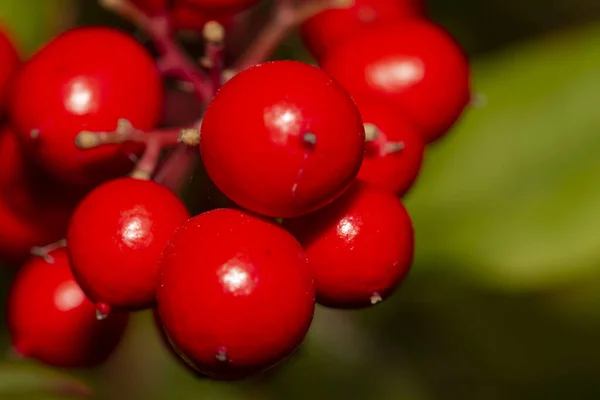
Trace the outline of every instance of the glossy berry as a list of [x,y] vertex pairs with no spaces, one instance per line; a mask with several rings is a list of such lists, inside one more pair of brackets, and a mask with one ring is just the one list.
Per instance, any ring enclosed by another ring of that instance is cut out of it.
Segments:
[[398,196],[402,196],[411,188],[419,173],[423,159],[425,146],[419,132],[409,120],[387,103],[381,99],[364,96],[358,96],[354,98],[358,106],[369,135],[369,139],[366,144],[364,161],[358,174],[358,178],[377,185],[394,193]]
[[3,113],[5,104],[5,99],[12,79],[21,63],[21,57],[16,46],[8,32],[0,27],[0,113]]
[[114,29],[102,27],[82,27],[69,30],[55,38],[27,61],[17,76],[11,92],[10,115],[28,151],[35,160],[57,177],[67,182],[79,184],[91,184],[128,173],[133,167],[130,155],[141,150],[139,144],[106,145],[87,150],[77,149],[74,138],[82,130],[98,132],[115,130],[120,119],[128,120],[136,129],[149,130],[156,125],[161,115],[163,94],[161,77],[150,54],[129,35]]
[[470,100],[469,64],[467,58],[458,43],[444,30],[431,22],[423,20],[415,21],[395,26],[383,26],[364,31],[348,40],[328,53],[322,62],[322,67],[352,94],[364,93],[386,99],[415,122],[426,142],[432,142],[444,135],[453,125],[461,115]]
[[57,182],[29,163],[23,154],[15,132],[9,127],[5,127],[0,130],[0,259],[13,264],[20,264],[28,257],[31,247],[44,245],[60,240],[66,233],[68,222],[73,211],[85,192],[79,189],[66,186]]
[[70,368],[93,367],[103,363],[117,347],[124,333],[128,319],[128,314],[116,313],[101,321],[96,318],[95,306],[85,295],[74,279],[70,269],[67,253],[64,248],[49,253],[50,260],[39,257],[31,258],[19,272],[13,284],[8,302],[8,326],[15,351],[23,356],[34,359],[52,366]]
[[186,207],[173,192],[158,183],[130,178],[122,178],[105,183],[94,190],[79,204],[72,217],[67,236],[73,271],[79,283],[90,298],[105,307],[135,310],[151,307],[154,303],[158,276],[158,261],[167,242],[175,230],[190,217]]
[[299,218],[284,221],[284,226],[297,237],[305,248],[309,262],[315,276],[317,295],[317,301],[323,305],[339,308],[359,308],[378,303],[390,295],[407,274],[412,264],[414,249],[413,227],[409,215],[400,200],[387,191],[358,180],[340,199],[313,214]]
[[322,59],[329,50],[335,47],[349,37],[363,30],[384,24],[399,24],[408,19],[424,17],[426,14],[424,0],[355,0],[349,7],[335,7],[322,12],[307,20],[301,27],[301,36],[304,43],[307,48],[317,60]]
[[314,284],[303,250],[297,241],[279,225],[241,211],[230,209],[219,209],[195,216],[176,232],[165,251],[161,263],[161,275],[157,298],[160,317],[172,342],[188,363],[202,373],[217,379],[239,379],[271,367],[291,354],[302,341],[308,331],[314,311]]
[[208,174],[223,193],[239,206],[264,215],[276,217],[289,217],[308,213],[328,203],[344,191],[358,173],[364,152],[364,130],[359,112],[349,95],[318,68],[295,61],[278,61],[263,64],[250,68],[233,77],[217,94],[207,109],[201,129],[200,151]]
[[261,0],[175,0],[175,5],[185,5],[197,8],[199,10],[204,13],[207,17],[212,18],[217,17],[230,16],[250,8],[258,4]]

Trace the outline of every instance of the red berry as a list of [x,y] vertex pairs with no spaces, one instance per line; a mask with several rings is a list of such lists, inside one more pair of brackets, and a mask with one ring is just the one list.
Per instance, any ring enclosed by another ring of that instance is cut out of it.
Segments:
[[83,27],[70,30],[57,37],[35,54],[23,67],[17,76],[11,92],[10,111],[12,119],[32,157],[60,179],[71,183],[84,184],[95,183],[130,172],[133,166],[129,154],[140,151],[140,144],[106,145],[87,150],[81,150],[76,147],[74,138],[81,131],[114,131],[120,119],[127,119],[136,129],[145,130],[153,129],[161,116],[163,91],[161,77],[150,54],[129,35],[114,29],[102,27]]
[[7,206],[5,201],[0,195],[0,260],[4,261],[11,265],[19,265],[26,260],[30,253],[31,248],[35,246],[42,246],[59,240],[63,237],[67,226],[53,225],[41,224],[40,222],[17,214]]
[[[167,13],[168,11],[171,23],[174,30],[181,30],[202,31],[204,25],[213,19],[207,17],[197,9],[187,4],[183,4],[175,3],[171,8],[168,0],[130,0],[133,4],[140,8],[143,12],[152,17]],[[232,21],[228,18],[224,18],[217,21],[226,26],[231,25]]]
[[426,15],[424,0],[355,0],[351,6],[334,8],[322,12],[307,20],[301,27],[301,34],[304,44],[316,59],[322,59],[328,51],[336,46],[352,35],[366,29],[370,29],[374,26],[385,24],[398,23],[408,19],[423,17]]
[[299,218],[284,221],[284,226],[292,232],[304,247],[311,267],[314,272],[318,303],[328,306],[339,308],[358,308],[378,303],[390,295],[407,274],[412,264],[414,249],[413,227],[409,215],[401,202],[392,194],[373,185],[357,180],[354,185],[337,201],[315,213]]
[[208,17],[212,18],[217,17],[229,16],[245,10],[258,4],[261,0],[176,0],[175,5],[186,5],[195,7],[202,12]]
[[386,102],[379,99],[362,96],[357,96],[355,100],[359,108],[363,120],[370,136],[376,133],[374,138],[370,137],[366,144],[365,155],[358,178],[385,188],[399,196],[404,195],[414,183],[419,173],[423,159],[425,146],[418,131],[413,124]]
[[0,258],[10,263],[19,264],[28,257],[31,247],[44,245],[60,240],[66,233],[68,221],[77,204],[84,195],[82,190],[66,186],[56,182],[41,171],[35,168],[24,158],[15,132],[10,127],[5,127],[0,132]]
[[9,85],[14,75],[21,63],[21,57],[14,43],[8,33],[8,32],[0,28],[0,103],[0,111],[4,111],[5,98],[9,89]]
[[153,310],[153,319],[161,340],[168,351],[177,362],[184,368],[199,378],[203,378],[207,376],[201,374],[195,369],[182,359],[186,357],[178,353],[178,351],[171,342],[171,340],[166,333],[161,319],[157,309],[155,307]]
[[318,68],[295,61],[278,61],[258,65],[240,73],[223,86],[207,109],[201,129],[200,149],[207,173],[223,193],[241,207],[267,216],[290,217],[308,213],[328,203],[343,192],[358,173],[364,152],[364,130],[359,112],[349,95]]
[[393,26],[383,26],[364,31],[348,40],[328,53],[322,63],[322,67],[352,94],[366,93],[387,99],[414,121],[427,142],[432,142],[444,135],[458,119],[470,100],[469,64],[467,58],[458,43],[444,30],[431,22],[415,20],[403,25]]
[[74,279],[70,269],[67,253],[64,248],[49,253],[50,259],[46,260],[40,257],[31,258],[19,272],[13,284],[8,303],[8,325],[14,349],[23,356],[33,358],[52,366],[69,368],[94,367],[104,362],[116,348],[120,341],[127,325],[128,314],[116,313],[101,321],[96,318],[95,306],[85,295]]
[[[210,18],[201,13],[197,10],[189,6],[182,5],[174,8],[171,12],[172,23],[175,30],[180,30],[201,32],[206,23],[215,20],[214,18]],[[226,28],[230,28],[234,22],[231,18],[226,17],[216,18],[217,21]]]
[[217,379],[239,379],[271,367],[291,354],[305,337],[312,320],[314,309],[314,291],[313,280],[306,261],[306,257],[299,243],[279,225],[241,211],[230,209],[219,209],[195,216],[176,232],[165,251],[160,266],[161,275],[157,298],[159,314],[168,335],[189,364],[202,373]]
[[[0,130],[0,187],[5,204],[16,213],[20,215],[34,218],[40,223],[49,223],[53,220],[60,221],[62,226],[66,226],[67,221],[78,202],[84,197],[85,193],[84,189],[67,185],[57,181],[26,159],[16,133],[11,127],[5,127]],[[51,214],[58,217],[54,219]]]
[[173,192],[158,183],[130,178],[121,178],[103,184],[90,193],[79,205],[73,214],[67,235],[67,240],[73,271],[79,283],[87,295],[94,301],[107,306],[130,310],[136,310],[150,307],[154,304],[158,275],[158,262],[164,248],[174,231],[190,217],[186,207]]

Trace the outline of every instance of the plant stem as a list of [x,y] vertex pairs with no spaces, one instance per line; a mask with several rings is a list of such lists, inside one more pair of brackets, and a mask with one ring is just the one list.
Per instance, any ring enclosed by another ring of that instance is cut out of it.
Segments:
[[332,8],[342,8],[347,7],[352,4],[352,0],[306,0],[295,6],[293,1],[289,0],[278,0],[276,4],[273,16],[258,35],[254,41],[242,56],[234,65],[232,69],[236,73],[267,60],[280,44],[290,33],[304,22],[315,15],[325,10]]

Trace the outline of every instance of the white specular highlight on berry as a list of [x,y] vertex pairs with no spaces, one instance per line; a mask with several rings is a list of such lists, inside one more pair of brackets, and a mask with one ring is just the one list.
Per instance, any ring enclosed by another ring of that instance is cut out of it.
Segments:
[[75,281],[68,281],[63,283],[55,290],[54,297],[54,303],[57,309],[61,311],[66,312],[76,308],[80,306],[85,300],[85,296],[83,292]]

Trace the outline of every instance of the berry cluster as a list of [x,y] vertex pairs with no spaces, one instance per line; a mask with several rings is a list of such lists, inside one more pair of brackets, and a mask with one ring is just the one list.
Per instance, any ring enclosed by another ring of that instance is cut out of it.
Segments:
[[[0,256],[9,263],[21,266],[10,293],[8,323],[16,353],[59,367],[90,367],[105,361],[120,342],[130,312],[151,309],[166,346],[196,374],[217,379],[240,379],[265,370],[285,359],[301,344],[311,324],[316,304],[341,309],[367,308],[388,298],[406,276],[413,261],[414,237],[411,219],[401,200],[417,179],[427,146],[447,133],[470,102],[469,63],[461,48],[445,30],[428,19],[422,0],[277,0],[272,17],[249,46],[231,62],[225,55],[225,34],[253,17],[258,0],[106,0],[101,3],[146,30],[158,54],[158,60],[132,36],[108,27],[79,27],[63,32],[23,62],[8,38],[0,35],[0,95],[4,124],[0,137]],[[166,126],[160,122],[165,105],[166,80],[186,82],[203,105],[191,126]],[[199,159],[212,183],[228,202],[193,216],[178,193],[188,183]],[[266,61],[279,42],[297,28],[318,66],[296,61]],[[177,32],[192,29],[204,38],[203,55],[198,63],[180,48]]]

